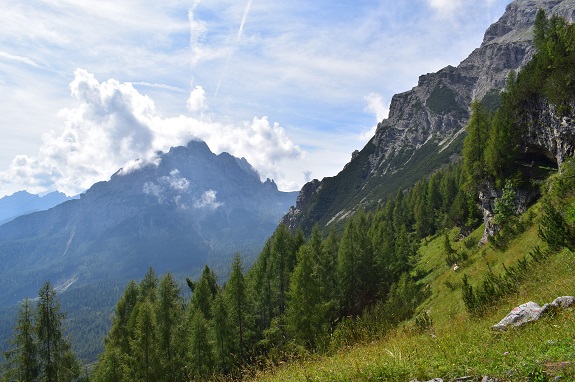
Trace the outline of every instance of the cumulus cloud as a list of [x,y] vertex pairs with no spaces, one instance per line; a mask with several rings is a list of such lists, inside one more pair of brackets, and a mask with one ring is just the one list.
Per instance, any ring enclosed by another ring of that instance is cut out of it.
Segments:
[[208,190],[203,193],[199,199],[194,202],[194,208],[201,208],[216,209],[222,206],[224,204],[217,201],[217,192],[213,190]]
[[[371,93],[364,97],[366,104],[364,111],[374,115],[378,124],[384,119],[388,117],[389,111],[389,105],[384,100],[382,95],[377,93]],[[361,133],[358,139],[364,142],[372,138],[375,133],[377,126],[376,124],[369,129]]]
[[206,108],[206,101],[205,90],[200,86],[196,86],[191,92],[189,97],[187,101],[187,108],[189,111],[194,113],[199,112],[203,112]]
[[[130,84],[111,79],[101,83],[90,73],[83,69],[77,69],[70,87],[72,95],[79,100],[79,107],[60,111],[60,116],[64,121],[64,128],[61,132],[51,131],[43,136],[43,143],[37,156],[16,156],[7,170],[0,172],[0,189],[12,189],[17,185],[35,193],[58,189],[70,195],[83,191],[98,181],[105,180],[122,166],[127,171],[157,160],[157,151],[166,151],[173,146],[184,145],[192,139],[205,140],[215,153],[226,151],[233,155],[246,158],[259,173],[262,178],[281,178],[282,174],[279,170],[281,160],[297,158],[302,154],[302,150],[288,138],[283,128],[276,123],[271,125],[266,117],[254,117],[251,122],[223,123],[213,121],[209,118],[180,116],[171,118],[163,118],[150,98],[141,94]],[[206,107],[202,87],[196,87],[192,93],[196,102],[195,107]],[[186,183],[176,181],[176,174],[172,174],[175,186],[186,188]],[[148,192],[153,193],[155,189],[150,186]]]

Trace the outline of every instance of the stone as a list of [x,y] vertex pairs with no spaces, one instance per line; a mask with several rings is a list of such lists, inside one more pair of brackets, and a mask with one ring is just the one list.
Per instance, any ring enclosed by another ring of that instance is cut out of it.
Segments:
[[526,323],[538,320],[543,312],[543,308],[534,302],[531,301],[514,308],[506,317],[505,317],[497,324],[492,327],[492,329],[497,330],[506,330],[510,327],[514,327],[522,325]]
[[552,303],[543,304],[543,308],[536,303],[531,301],[514,308],[512,311],[497,324],[492,327],[493,330],[506,330],[510,327],[520,326],[526,323],[538,320],[543,314],[556,309],[565,309],[569,308],[575,304],[575,296],[564,296],[556,298]]
[[573,296],[563,296],[555,299],[551,304],[553,306],[565,309],[570,307],[574,305],[575,301],[575,297]]

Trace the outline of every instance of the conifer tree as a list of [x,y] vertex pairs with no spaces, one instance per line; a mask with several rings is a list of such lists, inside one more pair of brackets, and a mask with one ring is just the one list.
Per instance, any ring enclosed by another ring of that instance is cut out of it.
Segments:
[[60,369],[67,365],[63,362],[66,360],[70,347],[68,340],[64,337],[63,330],[63,322],[65,315],[60,309],[60,303],[56,296],[56,292],[48,281],[42,287],[39,292],[36,314],[36,336],[38,343],[39,378],[47,382],[55,382],[64,380],[64,370]]
[[485,109],[477,100],[471,103],[471,117],[466,127],[467,135],[464,142],[463,152],[464,162],[464,168],[468,177],[470,191],[476,191],[480,182],[484,179],[485,171],[485,149],[488,137],[488,118]]
[[377,284],[375,279],[376,275],[375,261],[370,241],[367,235],[369,228],[367,224],[367,220],[364,213],[360,211],[357,216],[349,220],[340,242],[338,257],[338,277],[340,281],[340,304],[344,315],[350,315],[355,316],[359,315],[365,306],[367,306],[374,296],[374,290]]
[[147,299],[151,302],[154,303],[156,299],[156,290],[159,280],[154,270],[151,266],[140,283],[141,300]]
[[323,274],[321,285],[322,291],[322,300],[330,305],[334,305],[336,302],[338,286],[337,268],[339,245],[339,237],[334,228],[332,229],[325,240],[322,241],[322,256],[320,262],[321,269]]
[[167,381],[178,381],[180,378],[180,372],[184,366],[183,355],[180,351],[181,349],[177,344],[178,338],[181,334],[181,324],[183,316],[183,311],[179,296],[180,290],[175,280],[170,273],[166,273],[160,280],[158,291],[158,299],[156,309],[156,317],[158,332],[159,353],[161,370],[161,379]]
[[104,352],[100,356],[97,364],[91,379],[94,382],[122,382],[128,380],[127,375],[128,374],[127,369],[123,363],[122,356],[118,348],[106,344]]
[[158,380],[159,374],[159,362],[158,349],[157,326],[153,304],[148,298],[138,303],[137,315],[135,319],[135,326],[131,343],[131,350],[130,355],[131,361],[130,374],[134,375],[136,379],[147,382],[154,382]]
[[10,380],[16,380],[24,382],[31,382],[36,380],[38,376],[38,359],[36,338],[33,318],[34,312],[29,300],[25,299],[21,305],[19,311],[13,339],[10,341],[11,349],[5,354],[8,364],[8,370],[5,376]]
[[219,371],[223,373],[229,373],[233,364],[233,337],[232,324],[229,312],[230,310],[226,301],[223,293],[218,293],[212,306],[212,322],[215,342],[214,346],[215,354],[215,364]]
[[254,302],[254,308],[255,322],[259,338],[263,337],[263,331],[270,327],[273,314],[272,289],[271,254],[271,243],[272,239],[268,239],[258,258],[252,267],[249,273],[249,279],[250,293]]
[[548,22],[546,14],[544,10],[541,7],[538,12],[534,23],[533,40],[535,47],[539,52],[543,51],[545,48],[546,37],[548,28]]
[[272,270],[277,283],[277,299],[278,315],[282,316],[285,312],[287,304],[287,292],[289,285],[289,278],[295,264],[295,253],[293,253],[293,241],[290,233],[286,225],[280,224],[273,237],[271,252],[271,262]]
[[193,295],[191,301],[191,306],[193,310],[200,310],[206,320],[211,320],[211,306],[217,292],[217,285],[215,276],[209,267],[206,265],[200,278],[195,284]]
[[139,300],[140,290],[138,283],[137,284],[134,280],[130,281],[116,305],[111,328],[109,333],[105,340],[107,345],[108,345],[119,350],[121,354],[126,354],[130,352],[130,336],[129,329],[131,316],[134,309]]
[[234,350],[240,360],[243,360],[245,347],[246,323],[246,317],[248,309],[248,303],[245,278],[243,272],[243,263],[240,255],[236,254],[233,262],[230,277],[225,289],[228,304],[230,311],[230,320],[235,333]]
[[321,300],[320,287],[320,280],[317,273],[318,268],[318,264],[314,262],[314,250],[310,242],[300,248],[297,255],[298,261],[291,280],[289,292],[289,303],[287,313],[287,327],[292,337],[301,344],[313,349],[316,345],[325,325],[323,321],[324,315],[324,307]]
[[209,329],[208,324],[200,309],[193,311],[190,323],[189,356],[190,363],[189,368],[191,380],[206,380],[213,372],[214,362],[212,345],[209,340]]

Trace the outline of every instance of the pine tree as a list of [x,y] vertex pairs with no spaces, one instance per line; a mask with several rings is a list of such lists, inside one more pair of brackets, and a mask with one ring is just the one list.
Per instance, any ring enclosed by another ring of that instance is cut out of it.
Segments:
[[485,149],[488,137],[488,118],[485,109],[477,100],[471,103],[471,117],[466,127],[467,135],[464,142],[463,152],[464,162],[464,168],[468,177],[470,190],[475,191],[478,187],[479,183],[484,179],[485,171]]
[[181,334],[180,328],[183,316],[183,311],[179,296],[180,290],[176,282],[170,273],[166,273],[160,280],[158,291],[158,299],[156,307],[156,317],[158,332],[159,353],[161,370],[161,379],[167,381],[178,381],[180,378],[180,372],[184,367],[183,356],[179,351],[179,347],[176,345],[177,339]]
[[106,340],[106,344],[119,350],[121,354],[126,354],[130,352],[130,334],[129,332],[130,320],[133,311],[140,297],[140,289],[137,283],[132,280],[127,286],[123,294],[116,305],[111,328]]
[[541,224],[538,231],[539,237],[548,244],[551,249],[557,251],[564,247],[565,247],[572,251],[575,251],[575,233],[567,223],[561,212],[556,209],[551,202],[545,200],[543,204],[543,215],[541,219]]
[[223,373],[229,373],[233,365],[233,337],[232,324],[229,312],[230,310],[226,301],[223,293],[218,293],[212,306],[212,322],[215,342],[214,346],[216,361],[215,363],[219,371]]
[[142,300],[147,299],[151,302],[154,303],[156,299],[156,290],[159,280],[154,270],[151,266],[140,283],[140,291]]
[[287,292],[289,285],[289,278],[295,264],[295,254],[293,251],[294,246],[292,237],[286,225],[280,224],[273,236],[271,251],[271,261],[272,271],[277,282],[277,303],[279,316],[282,316],[285,312],[287,304]]
[[58,382],[69,381],[79,376],[80,371],[78,363],[71,351],[68,339],[64,337],[63,330],[63,321],[66,315],[60,311],[60,302],[56,297],[56,293],[49,282],[46,282],[39,292],[36,314],[36,336],[38,343],[39,378],[44,381],[49,382]]
[[246,317],[248,310],[248,303],[245,278],[243,272],[243,263],[240,255],[236,253],[232,266],[231,274],[225,289],[228,304],[230,311],[230,318],[236,339],[234,349],[240,360],[244,359],[246,327]]
[[533,41],[537,51],[542,51],[545,49],[545,45],[547,32],[549,25],[545,11],[541,7],[536,16],[533,35],[534,35]]
[[309,242],[300,248],[297,255],[298,261],[291,280],[289,292],[289,303],[287,311],[287,327],[292,337],[302,344],[313,350],[316,345],[325,325],[323,321],[324,313],[324,307],[321,300],[319,278],[317,274],[318,264],[314,262],[314,250]]
[[270,327],[273,316],[272,289],[271,254],[271,239],[269,239],[264,246],[259,256],[249,273],[249,284],[250,290],[254,303],[254,308],[255,322],[259,337],[263,338],[263,332]]
[[212,345],[209,340],[209,329],[208,324],[200,309],[193,311],[190,323],[189,356],[190,364],[189,368],[191,380],[206,380],[213,372],[214,362]]
[[124,379],[124,376],[129,373],[124,373],[125,369],[121,354],[119,349],[108,345],[107,344],[104,351],[100,356],[97,364],[91,379],[92,382],[122,382],[128,378]]
[[338,277],[340,281],[340,304],[344,315],[349,315],[356,316],[374,299],[377,286],[376,278],[377,274],[375,265],[376,265],[370,240],[367,234],[369,228],[365,214],[360,211],[357,216],[349,220],[340,243],[338,255]]
[[11,380],[16,380],[26,382],[31,382],[36,380],[38,376],[38,361],[37,346],[33,319],[34,313],[29,300],[25,299],[21,305],[19,311],[13,339],[10,341],[11,349],[5,354],[9,369],[5,376]]
[[157,325],[155,317],[154,307],[152,303],[148,298],[143,301],[139,302],[136,311],[135,326],[131,343],[131,350],[130,354],[131,358],[130,373],[139,380],[147,382],[154,382],[158,379],[159,365],[157,329]]

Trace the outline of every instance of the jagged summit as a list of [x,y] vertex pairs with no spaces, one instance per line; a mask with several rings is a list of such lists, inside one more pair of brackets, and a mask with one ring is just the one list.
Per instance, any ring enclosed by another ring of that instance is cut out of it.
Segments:
[[246,256],[255,256],[277,225],[281,217],[295,201],[296,193],[280,192],[273,181],[262,182],[254,169],[244,158],[240,159],[226,153],[215,155],[204,142],[192,141],[187,146],[173,147],[166,153],[160,153],[158,162],[114,174],[109,181],[96,183],[77,200],[73,200],[50,210],[20,217],[0,227],[0,262],[4,265],[0,270],[0,305],[14,302],[35,292],[37,279],[51,279],[55,284],[60,280],[72,278],[85,285],[105,277],[123,280],[141,276],[152,265],[159,272],[183,273],[191,276],[200,271],[206,263],[215,266],[226,264],[236,251]]
[[309,232],[315,222],[324,226],[338,222],[360,207],[370,207],[386,196],[411,185],[417,180],[457,157],[464,137],[464,127],[469,118],[469,108],[472,100],[484,100],[487,104],[497,102],[500,90],[504,87],[509,71],[518,70],[533,57],[532,31],[535,18],[540,7],[549,15],[556,14],[570,20],[575,18],[575,2],[568,0],[516,0],[508,5],[503,16],[486,30],[483,43],[456,67],[448,66],[436,72],[420,76],[417,86],[408,91],[395,95],[392,99],[388,118],[379,123],[375,135],[360,152],[354,154],[351,160],[337,176],[313,181],[303,186],[296,204],[282,221],[292,228],[300,227]]

